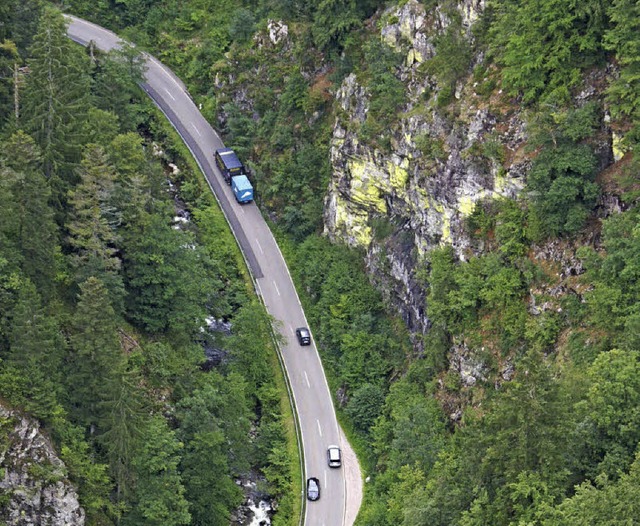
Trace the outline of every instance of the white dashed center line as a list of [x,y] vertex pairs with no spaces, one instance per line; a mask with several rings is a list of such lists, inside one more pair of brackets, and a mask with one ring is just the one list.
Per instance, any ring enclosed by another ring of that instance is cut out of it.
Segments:
[[310,384],[307,373],[306,372],[305,370],[304,373],[305,378],[308,388],[310,388]]
[[171,99],[175,101],[176,100],[175,98],[167,88],[164,88],[166,93],[168,94]]

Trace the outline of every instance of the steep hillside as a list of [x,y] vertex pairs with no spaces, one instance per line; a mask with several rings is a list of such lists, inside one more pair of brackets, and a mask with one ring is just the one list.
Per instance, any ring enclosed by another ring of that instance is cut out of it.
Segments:
[[[270,22],[248,47],[231,47],[228,62],[216,67],[220,123],[252,160],[264,208],[278,226],[300,239],[319,185],[323,187],[323,233],[334,242],[353,247],[363,255],[369,277],[411,332],[412,352],[393,347],[400,337],[379,340],[373,325],[344,312],[356,295],[347,294],[330,271],[315,270],[295,269],[303,288],[309,293],[314,324],[334,376],[335,392],[352,424],[374,447],[373,483],[360,519],[362,524],[506,524],[524,520],[556,524],[572,522],[578,501],[570,499],[574,485],[584,483],[587,494],[599,475],[618,480],[614,455],[623,474],[632,466],[640,431],[630,414],[621,419],[634,430],[627,444],[596,415],[598,388],[623,362],[606,352],[617,347],[637,365],[637,286],[619,277],[635,272],[629,256],[637,250],[637,235],[632,234],[638,186],[633,152],[637,135],[638,102],[630,87],[634,58],[618,39],[636,24],[623,14],[624,2],[565,7],[553,2],[408,2],[378,10],[323,55],[317,41],[305,39],[305,23]],[[330,268],[307,238],[293,264]],[[302,153],[323,151],[329,141],[329,177]],[[595,518],[597,513],[587,505],[580,516]]]
[[71,0],[64,4],[147,45],[187,80],[194,98],[250,168],[260,206],[277,231],[303,299],[344,423],[358,443],[369,480],[360,525],[429,525],[592,524],[637,520],[640,366],[638,161],[633,154],[640,137],[639,57],[640,9],[633,0],[563,2],[554,0],[496,1],[410,0],[406,2],[277,0],[236,5],[229,1],[93,3]]

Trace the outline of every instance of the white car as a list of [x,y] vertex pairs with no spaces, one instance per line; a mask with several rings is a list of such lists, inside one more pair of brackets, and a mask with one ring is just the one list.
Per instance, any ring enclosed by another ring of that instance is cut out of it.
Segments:
[[332,468],[337,468],[341,467],[341,452],[340,448],[336,445],[330,445],[327,450],[328,465]]

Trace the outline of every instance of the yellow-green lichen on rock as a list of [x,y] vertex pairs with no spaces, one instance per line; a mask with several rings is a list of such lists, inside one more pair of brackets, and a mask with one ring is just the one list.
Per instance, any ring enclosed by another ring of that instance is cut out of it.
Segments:
[[413,64],[418,63],[418,64],[422,63],[424,59],[422,55],[417,49],[414,48],[410,49],[407,55],[406,64],[410,68]]
[[402,159],[400,166],[392,162],[389,162],[388,167],[390,178],[390,183],[392,188],[398,192],[403,192],[409,179],[408,167],[409,163],[408,159]]
[[614,160],[617,162],[623,157],[626,152],[626,149],[622,141],[623,138],[616,132],[612,132],[612,148],[614,156]]
[[338,196],[335,200],[335,226],[336,230],[344,232],[345,237],[350,237],[358,246],[367,247],[370,243],[372,239],[372,232],[371,228],[368,224],[368,213],[361,211],[349,209],[348,202]]
[[[458,201],[458,211],[462,217],[467,217],[472,214],[475,208],[476,200],[475,200],[469,196],[462,196]],[[480,194],[478,197],[479,198],[483,197]]]
[[367,173],[375,170],[375,166],[370,167],[369,163],[362,161],[352,159],[347,162],[347,167],[351,177],[351,186],[350,201],[369,208],[379,213],[386,214],[387,210],[386,202],[381,197],[381,189],[374,184],[371,177]]
[[451,225],[450,218],[447,214],[443,213],[441,216],[442,222],[442,236],[440,241],[441,245],[450,244],[452,239],[451,234]]
[[507,181],[503,171],[499,171],[494,177],[494,192],[498,194],[502,194],[505,190]]

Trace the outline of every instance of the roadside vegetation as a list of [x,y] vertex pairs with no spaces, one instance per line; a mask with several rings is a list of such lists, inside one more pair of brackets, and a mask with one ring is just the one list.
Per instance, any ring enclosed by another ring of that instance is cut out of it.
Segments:
[[[471,60],[480,50],[484,59],[473,72],[494,72],[477,90],[501,91],[527,111],[531,168],[522,200],[479,203],[465,226],[484,251],[460,263],[447,246],[429,253],[420,267],[431,329],[415,354],[407,335],[366,276],[362,254],[329,242],[322,234],[323,198],[331,175],[329,141],[338,109],[332,106],[332,93],[350,72],[370,90],[371,114],[358,132],[361,139],[386,151],[404,101],[392,51],[383,48],[370,20],[384,3],[371,1],[172,2],[64,0],[63,8],[112,28],[155,53],[184,79],[205,114],[250,166],[261,209],[277,225],[341,414],[360,444],[368,444],[368,485],[358,525],[385,526],[538,524],[548,526],[634,521],[639,514],[640,364],[638,165],[633,153],[640,136],[638,61],[640,8],[632,0],[573,2],[503,0],[489,3],[468,50],[459,18],[434,43],[438,54],[424,68],[438,86],[433,109],[454,118],[456,84],[470,74]],[[255,369],[255,358],[271,352],[261,311],[251,302],[237,257],[215,239],[228,233],[196,179],[181,175],[179,183],[195,217],[192,232],[174,231],[163,175],[133,131],[159,129],[123,62],[102,56],[95,61],[60,37],[62,88],[55,101],[64,117],[53,134],[42,133],[38,66],[43,61],[37,1],[10,3],[0,34],[0,115],[4,115],[0,219],[1,397],[43,420],[58,440],[93,524],[226,524],[224,514],[239,501],[231,476],[259,462],[283,503],[275,523],[286,524],[289,474],[278,394],[268,371]],[[205,314],[234,321],[234,336],[222,338],[233,358],[221,368],[202,373],[199,324]],[[626,157],[614,170],[602,175],[595,146],[607,125],[624,138],[617,146]],[[576,106],[573,101],[584,77],[612,62],[617,68],[593,103]],[[482,349],[474,385],[465,385],[450,362],[451,350]],[[548,244],[579,253],[574,263],[586,271],[558,282],[561,262],[535,257]],[[620,195],[625,211],[602,220],[596,213],[604,184]],[[31,66],[22,90],[19,120],[13,114],[13,64]],[[290,32],[287,43],[270,44],[265,34],[267,19],[284,20]],[[160,454],[172,460],[162,488],[152,466]],[[257,442],[245,441],[257,408],[260,415]],[[89,327],[102,338],[98,355],[86,335]],[[425,7],[452,10],[453,2],[424,0]],[[48,10],[40,23],[59,23]],[[124,422],[135,422],[133,435],[125,435]],[[217,498],[207,501],[212,482]],[[109,381],[94,385],[97,374]]]
[[[14,99],[14,78],[2,77],[0,154],[0,395],[2,401],[39,419],[45,432],[51,436],[77,488],[90,525],[228,525],[231,512],[244,500],[237,479],[260,469],[266,476],[266,491],[278,499],[281,525],[299,513],[295,455],[291,455],[290,411],[280,385],[269,320],[253,294],[252,285],[228,226],[200,177],[182,157],[178,139],[137,85],[142,70],[132,49],[105,55],[85,50],[68,39],[60,12],[42,4],[14,2],[3,26],[2,72],[17,72],[18,99]],[[232,333],[206,331],[206,318],[231,323]],[[176,222],[176,196],[181,199],[190,222]],[[206,362],[204,348],[216,351],[219,363]],[[180,171],[170,171],[167,160],[179,162]]]

